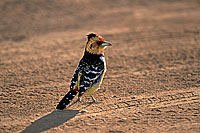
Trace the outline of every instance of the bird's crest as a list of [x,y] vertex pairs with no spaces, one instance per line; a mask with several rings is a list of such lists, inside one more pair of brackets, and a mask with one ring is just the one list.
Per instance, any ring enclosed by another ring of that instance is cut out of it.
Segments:
[[91,39],[97,40],[104,41],[105,41],[103,37],[99,35],[94,33],[91,33],[87,35],[88,39],[89,42]]

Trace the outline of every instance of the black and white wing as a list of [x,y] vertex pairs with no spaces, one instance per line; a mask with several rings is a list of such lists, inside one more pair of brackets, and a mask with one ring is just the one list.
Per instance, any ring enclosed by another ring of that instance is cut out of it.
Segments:
[[105,71],[104,62],[100,61],[95,62],[94,64],[85,66],[84,70],[81,71],[82,75],[80,79],[80,84],[79,97],[83,95],[86,90],[91,87],[95,84],[101,81],[101,78],[103,78],[103,75]]

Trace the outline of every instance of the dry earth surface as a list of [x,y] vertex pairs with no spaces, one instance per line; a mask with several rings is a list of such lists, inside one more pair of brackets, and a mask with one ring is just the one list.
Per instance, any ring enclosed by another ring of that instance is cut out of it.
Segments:
[[[122,0],[61,0],[0,0],[0,132],[104,132],[112,133],[120,132],[200,132],[200,0]],[[86,34],[93,32],[103,35],[105,39],[112,42],[113,46],[106,49],[105,54],[107,62],[107,72],[101,89],[93,95],[98,101],[92,104],[89,96],[85,96],[82,103],[77,103],[62,111],[55,110],[56,106],[69,89],[70,81],[72,77],[74,70],[83,54],[84,47],[86,42]]]

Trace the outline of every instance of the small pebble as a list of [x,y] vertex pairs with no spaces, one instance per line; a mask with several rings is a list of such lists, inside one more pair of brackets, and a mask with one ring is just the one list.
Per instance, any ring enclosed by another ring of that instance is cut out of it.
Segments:
[[83,110],[79,113],[84,113],[89,112],[87,110]]
[[124,118],[118,121],[119,122],[123,122],[127,120],[127,118]]

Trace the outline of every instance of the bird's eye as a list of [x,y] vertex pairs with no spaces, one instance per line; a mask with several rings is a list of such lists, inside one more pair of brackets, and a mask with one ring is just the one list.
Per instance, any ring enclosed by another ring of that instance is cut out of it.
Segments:
[[92,51],[93,49],[93,44],[92,44],[89,46]]

